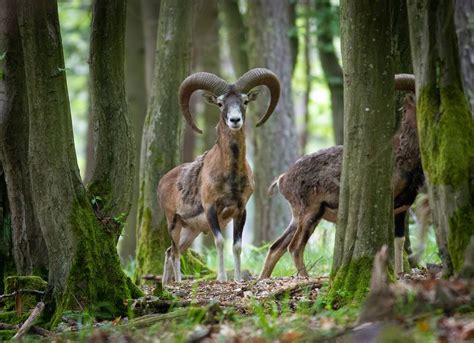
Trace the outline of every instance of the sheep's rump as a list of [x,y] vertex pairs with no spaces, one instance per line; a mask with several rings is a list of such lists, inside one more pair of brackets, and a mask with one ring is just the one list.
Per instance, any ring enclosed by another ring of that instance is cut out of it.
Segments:
[[315,153],[303,156],[293,164],[285,174],[279,179],[279,188],[281,193],[290,203],[295,204],[302,201],[305,206],[309,205],[309,201],[314,201],[314,195],[318,194],[325,198],[320,201],[332,200],[331,203],[338,198],[342,164],[343,150],[343,146],[336,146],[320,150]]

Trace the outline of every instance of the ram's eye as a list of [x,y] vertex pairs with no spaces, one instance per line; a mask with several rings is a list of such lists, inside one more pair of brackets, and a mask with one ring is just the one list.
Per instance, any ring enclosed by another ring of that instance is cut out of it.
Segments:
[[245,104],[247,106],[249,102],[248,100],[244,100],[243,104],[244,102],[244,106]]
[[219,102],[217,104],[220,109],[223,105],[223,103]]

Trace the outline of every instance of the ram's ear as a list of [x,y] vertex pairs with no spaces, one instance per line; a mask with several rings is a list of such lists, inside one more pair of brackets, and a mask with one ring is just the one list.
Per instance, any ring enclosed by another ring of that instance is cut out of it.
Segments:
[[217,98],[215,95],[209,92],[206,92],[202,94],[202,96],[207,103],[213,105],[218,105]]
[[258,96],[260,93],[260,91],[258,90],[254,90],[250,92],[247,95],[248,99],[247,97],[247,102],[255,101],[258,97]]

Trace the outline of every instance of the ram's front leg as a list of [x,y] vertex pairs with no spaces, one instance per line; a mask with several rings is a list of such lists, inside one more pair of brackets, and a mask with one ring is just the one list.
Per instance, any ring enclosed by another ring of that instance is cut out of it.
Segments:
[[242,236],[245,223],[246,219],[246,210],[244,209],[238,216],[234,218],[233,245],[234,269],[234,281],[241,281],[241,260],[242,240]]
[[224,238],[221,231],[219,223],[216,209],[213,204],[206,212],[208,222],[211,228],[213,234],[218,256],[218,275],[217,279],[220,281],[227,281],[224,263]]

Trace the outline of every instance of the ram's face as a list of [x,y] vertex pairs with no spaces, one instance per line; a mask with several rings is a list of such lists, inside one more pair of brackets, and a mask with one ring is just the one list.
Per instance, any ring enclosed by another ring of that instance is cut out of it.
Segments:
[[243,127],[245,120],[246,114],[247,104],[257,98],[258,91],[254,91],[247,94],[243,94],[238,92],[230,92],[226,94],[216,97],[211,94],[205,94],[205,98],[207,102],[215,105],[219,107],[221,114],[221,118],[228,127],[232,130],[239,130]]

